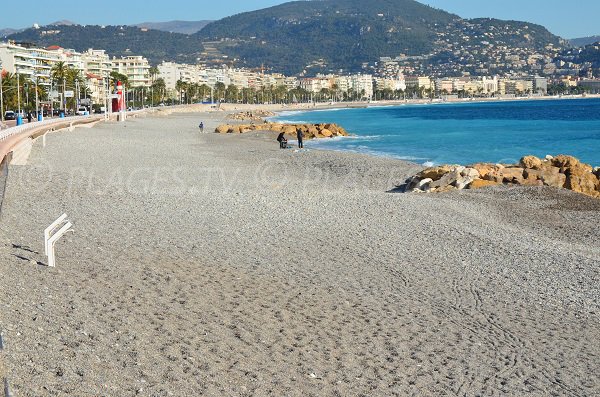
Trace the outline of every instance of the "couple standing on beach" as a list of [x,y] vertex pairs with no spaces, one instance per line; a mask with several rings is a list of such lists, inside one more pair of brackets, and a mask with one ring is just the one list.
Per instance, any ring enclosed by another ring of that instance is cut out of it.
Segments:
[[[285,139],[285,132],[282,132],[278,135],[277,140],[280,144],[280,148],[284,149],[287,148],[287,139]],[[303,133],[301,130],[297,130],[297,134],[298,148],[303,149]]]

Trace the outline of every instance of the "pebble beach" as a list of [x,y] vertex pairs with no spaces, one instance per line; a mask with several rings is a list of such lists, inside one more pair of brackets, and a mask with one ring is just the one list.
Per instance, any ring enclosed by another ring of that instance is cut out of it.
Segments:
[[[0,220],[0,326],[5,346],[0,355],[0,374],[7,377],[16,396],[600,396],[600,201],[574,192],[546,187],[498,187],[427,195],[398,193],[398,186],[424,167],[400,160],[349,153],[315,150],[280,150],[273,132],[253,132],[241,135],[211,133],[218,125],[230,122],[225,111],[133,118],[124,123],[111,122],[48,135],[46,148],[37,141],[26,165],[10,167]],[[44,267],[43,229],[64,212],[75,226],[57,245],[57,268]],[[199,131],[198,122],[204,121],[205,133]]]

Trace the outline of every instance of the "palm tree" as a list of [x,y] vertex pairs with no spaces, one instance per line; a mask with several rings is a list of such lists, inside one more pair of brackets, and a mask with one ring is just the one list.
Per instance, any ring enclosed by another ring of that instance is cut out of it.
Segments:
[[198,90],[200,98],[203,101],[210,95],[211,89],[207,84],[203,84],[199,86]]
[[215,93],[215,95],[219,101],[223,99],[225,92],[226,88],[225,84],[221,82],[217,82],[214,87]]
[[64,61],[60,61],[53,66],[51,70],[51,75],[54,80],[60,85],[62,85],[62,98],[63,102],[61,105],[63,109],[66,107],[66,100],[65,95],[67,79],[67,75],[70,68]]
[[4,114],[4,109],[12,110],[16,110],[17,104],[17,79],[16,74],[12,74],[5,71],[2,76],[2,97],[3,101],[2,118]]
[[176,83],[175,87],[178,93],[180,105],[182,102],[183,91],[186,91],[188,87],[188,85],[187,83],[182,81],[183,80],[178,80]]
[[161,73],[160,72],[157,66],[152,66],[151,68],[150,66],[149,73],[151,78],[151,82],[154,83],[156,76],[157,76]]
[[238,94],[239,92],[238,88],[234,84],[230,84],[226,89],[225,96],[227,102],[233,103],[237,101]]

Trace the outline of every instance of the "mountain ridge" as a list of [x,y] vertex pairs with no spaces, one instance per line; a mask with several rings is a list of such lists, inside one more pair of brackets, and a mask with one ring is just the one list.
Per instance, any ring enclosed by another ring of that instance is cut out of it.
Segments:
[[573,46],[578,47],[582,47],[599,42],[600,42],[600,35],[593,35],[595,36],[590,36],[578,38],[571,39],[569,40]]
[[[427,61],[450,65],[454,62],[492,63],[492,58],[482,55],[492,46],[505,46],[511,49],[527,49],[544,54],[551,48],[564,47],[565,43],[542,26],[527,22],[498,20],[490,18],[464,19],[457,15],[411,0],[370,0],[367,7],[363,0],[320,0],[316,1],[294,1],[263,9],[234,15],[209,23],[196,33],[189,35],[123,25],[118,26],[74,25],[49,26],[41,29],[30,29],[10,35],[10,39],[46,46],[57,45],[82,51],[90,47],[104,49],[112,56],[144,55],[154,64],[166,61],[187,63],[208,62],[226,63],[237,66],[260,67],[266,63],[269,68],[289,75],[325,72],[363,72],[365,64],[377,62],[380,57],[422,57]],[[178,20],[161,24],[162,28]],[[461,51],[466,57],[454,56]],[[469,70],[475,72],[476,66],[469,66]]]
[[258,67],[266,58],[275,69],[294,74],[309,69],[322,72],[345,70],[358,71],[365,62],[376,62],[380,57],[413,56],[429,56],[449,48],[446,43],[457,43],[458,48],[469,46],[469,37],[465,37],[464,31],[481,36],[492,33],[498,37],[493,40],[499,45],[529,48],[542,52],[549,45],[560,47],[563,39],[549,32],[545,27],[527,22],[498,20],[490,18],[464,19],[457,15],[411,0],[371,0],[366,8],[363,0],[321,0],[317,1],[293,1],[261,10],[234,15],[211,23],[194,35],[204,42],[210,42],[216,52],[252,67]]
[[167,32],[186,34],[190,35],[196,33],[213,21],[211,20],[188,21],[176,20],[171,21],[161,22],[146,22],[135,24],[129,26],[134,26],[146,28]]

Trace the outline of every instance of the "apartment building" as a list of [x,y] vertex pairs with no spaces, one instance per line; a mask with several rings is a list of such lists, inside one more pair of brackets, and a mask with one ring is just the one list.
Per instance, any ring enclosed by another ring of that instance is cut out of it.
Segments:
[[323,89],[331,89],[332,87],[331,80],[326,77],[317,77],[313,78],[306,78],[300,79],[299,84],[300,88],[312,93],[319,93]]
[[128,77],[129,83],[131,87],[147,87],[151,85],[150,72],[149,74],[150,66],[148,60],[142,56],[126,56],[128,57],[117,58],[113,57],[111,64],[112,70]]
[[422,88],[426,90],[430,89],[434,89],[435,87],[432,81],[429,77],[419,76],[407,76],[405,79],[407,88]]
[[91,74],[95,76],[100,76],[104,78],[109,76],[112,70],[112,64],[109,55],[103,50],[88,49],[87,51],[81,54],[81,58],[83,62],[83,68],[86,74]]
[[53,65],[61,60],[58,53],[44,49],[36,48],[28,48],[18,45],[10,43],[0,43],[0,61],[3,69],[9,73],[23,75],[43,86],[49,87],[51,82],[51,70]]
[[355,92],[359,93],[363,93],[363,98],[372,98],[374,93],[373,88],[373,76],[365,74],[358,74],[349,76],[350,88],[354,90]]

